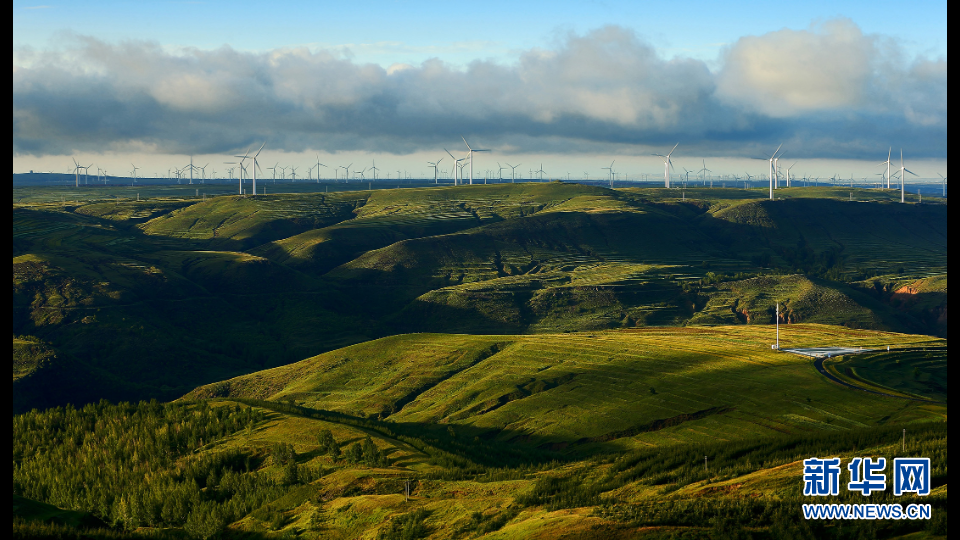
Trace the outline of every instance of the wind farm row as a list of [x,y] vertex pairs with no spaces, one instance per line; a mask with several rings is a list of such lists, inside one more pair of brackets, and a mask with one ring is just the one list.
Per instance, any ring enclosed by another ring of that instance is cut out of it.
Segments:
[[[254,152],[231,156],[232,161],[223,161],[219,172],[213,163],[195,164],[192,155],[187,164],[171,167],[148,178],[141,174],[142,168],[132,163],[127,176],[110,175],[106,169],[98,166],[93,177],[93,164],[83,165],[76,158],[67,171],[73,175],[75,187],[113,183],[172,183],[189,185],[210,183],[237,182],[237,194],[261,195],[265,190],[257,187],[258,173],[261,181],[279,182],[367,182],[372,189],[372,182],[428,182],[461,184],[559,180],[586,183],[607,183],[611,189],[617,184],[647,184],[657,182],[654,175],[647,173],[629,173],[615,169],[617,160],[591,171],[557,173],[545,170],[542,162],[517,171],[524,163],[495,162],[497,167],[480,170],[474,163],[474,153],[492,153],[492,149],[472,148],[465,138],[461,138],[466,149],[460,157],[443,147],[445,154],[433,161],[426,161],[427,171],[382,170],[373,158],[367,167],[354,163],[326,165],[316,153],[316,161],[308,166],[298,165],[282,165],[279,161],[268,167],[261,167],[259,157],[265,146],[266,141]],[[789,165],[781,164],[787,154],[782,144],[768,157],[753,158],[768,162],[766,174],[756,171],[716,172],[707,167],[706,158],[700,158],[699,168],[676,170],[674,163],[678,142],[669,152],[650,154],[660,158],[664,164],[663,183],[664,188],[683,188],[698,184],[703,187],[758,187],[767,183],[770,198],[775,199],[774,191],[783,187],[840,186],[901,190],[901,202],[907,190],[908,175],[927,185],[918,175],[906,167],[902,150],[898,168],[891,147],[885,160],[875,164],[882,169],[845,177],[838,173],[828,177],[792,173],[801,160],[795,160]],[[946,198],[946,177],[939,173],[940,194],[932,193]]]

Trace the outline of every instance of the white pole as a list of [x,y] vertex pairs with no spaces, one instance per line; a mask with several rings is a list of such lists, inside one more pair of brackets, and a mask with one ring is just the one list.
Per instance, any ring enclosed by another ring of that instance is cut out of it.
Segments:
[[777,303],[776,323],[777,327],[777,350],[779,350],[779,304]]
[[773,189],[774,191],[773,178],[773,158],[771,158],[769,162],[769,171],[770,193],[770,200],[774,200]]

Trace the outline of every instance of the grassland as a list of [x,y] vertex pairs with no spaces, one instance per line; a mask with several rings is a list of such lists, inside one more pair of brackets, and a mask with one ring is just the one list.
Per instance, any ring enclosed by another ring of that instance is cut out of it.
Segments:
[[[592,443],[613,444],[623,449],[767,436],[776,433],[798,434],[820,430],[842,430],[890,422],[905,423],[946,418],[946,404],[906,406],[898,401],[839,388],[815,372],[810,359],[771,350],[772,327],[735,326],[703,328],[656,328],[582,334],[542,334],[522,336],[483,336],[428,334],[394,336],[333,351],[297,363],[201,387],[191,397],[233,397],[295,402],[307,407],[401,423],[448,424],[472,438],[535,442],[535,446],[590,452]],[[784,326],[781,337],[782,348],[838,344],[876,348],[945,347],[945,341],[922,336],[862,331],[827,325],[803,324]],[[945,373],[932,371],[923,377],[944,385]]]
[[[594,335],[528,336],[402,336],[351,347],[299,363],[198,390],[177,404],[61,409],[15,417],[15,486],[39,484],[23,492],[70,509],[71,515],[115,516],[115,527],[133,536],[172,538],[185,529],[193,537],[204,534],[166,510],[158,493],[192,491],[196,509],[222,507],[211,513],[225,538],[638,538],[715,538],[734,535],[768,538],[946,537],[947,407],[865,394],[827,381],[815,372],[809,360],[769,349],[766,328],[716,327],[716,334],[696,335],[681,329],[608,332]],[[931,502],[934,521],[813,523],[800,518],[803,458],[830,455],[848,459],[863,456],[924,456],[932,459],[933,494],[920,499],[877,492],[868,498],[846,492],[817,502]],[[933,346],[943,340],[817,325],[790,325],[789,344],[800,346],[839,341],[875,347],[890,343],[897,354]],[[137,484],[118,492],[87,482],[55,455],[82,463],[93,453],[111,456],[104,471],[118,485]],[[499,395],[513,383],[514,397],[498,409],[455,418],[465,391]],[[664,353],[663,341],[692,335],[690,346],[709,353],[686,365],[681,354]],[[383,458],[376,464],[350,457],[366,440]],[[371,363],[384,366],[368,388],[356,382],[361,368]],[[61,439],[76,450],[42,454],[28,449]],[[615,380],[591,375],[598,363],[632,375]],[[645,363],[662,365],[656,393],[649,392]],[[166,435],[126,441],[109,433],[121,428],[133,434],[158,432]],[[513,423],[494,428],[497,410],[513,408]],[[387,401],[408,403],[389,416],[372,414]],[[706,404],[729,409],[713,415],[683,414]],[[573,403],[582,410],[573,421],[556,411]],[[322,444],[325,432],[344,450],[339,457]],[[22,530],[44,530],[24,511]],[[83,437],[98,417],[102,438]],[[150,452],[151,439],[171,450]],[[213,393],[223,397],[199,401],[193,398]],[[743,367],[762,372],[762,376],[745,375]],[[542,376],[531,386],[527,372]],[[59,511],[45,505],[47,516]]]
[[866,389],[902,395],[906,397],[925,399],[933,399],[946,402],[947,398],[946,388],[940,383],[947,379],[947,351],[945,346],[938,346],[926,345],[853,356],[829,363],[827,367],[832,373],[847,382]]
[[823,323],[901,332],[946,335],[946,205],[891,204],[891,192],[853,189],[855,203],[848,202],[850,190],[835,188],[786,189],[777,201],[763,200],[760,190],[710,189],[667,190],[649,189],[612,190],[575,184],[529,183],[357,191],[275,194],[253,198],[232,195],[189,197],[185,186],[154,187],[127,198],[108,191],[80,190],[90,196],[67,205],[68,196],[35,188],[16,188],[13,216],[14,334],[47,344],[56,365],[14,385],[24,407],[109,399],[173,398],[200,384],[289,363],[344,346],[398,333],[545,334],[659,326],[773,323],[772,305],[784,303],[787,321]]

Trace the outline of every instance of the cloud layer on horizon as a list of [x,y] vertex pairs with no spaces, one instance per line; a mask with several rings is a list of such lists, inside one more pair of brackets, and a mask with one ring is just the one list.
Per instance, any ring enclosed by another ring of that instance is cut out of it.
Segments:
[[506,153],[627,152],[631,147],[671,146],[680,140],[686,151],[706,156],[756,156],[773,150],[766,147],[786,141],[794,157],[873,159],[886,146],[903,146],[915,157],[946,157],[947,67],[946,59],[905,59],[896,44],[882,37],[864,35],[850,20],[836,19],[804,31],[784,30],[742,38],[724,50],[718,72],[697,59],[661,59],[655,48],[622,27],[607,26],[583,35],[569,35],[553,50],[526,50],[512,66],[477,60],[461,71],[433,58],[418,66],[357,64],[337,53],[294,48],[255,53],[228,48],[170,53],[150,41],[109,44],[88,36],[73,36],[68,47],[54,51],[15,50],[13,76],[13,155],[60,155],[81,152],[148,150],[159,153],[229,153],[268,138],[271,148],[297,152],[313,149],[328,152],[357,150],[401,154],[455,144],[461,135]]

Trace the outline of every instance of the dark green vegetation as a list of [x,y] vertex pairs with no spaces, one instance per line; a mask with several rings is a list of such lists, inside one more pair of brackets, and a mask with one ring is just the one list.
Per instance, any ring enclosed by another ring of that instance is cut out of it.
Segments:
[[[464,458],[452,460],[444,449],[456,436],[442,437],[429,425],[407,425],[399,440],[389,435],[390,424],[285,404],[226,400],[212,403],[89,405],[82,409],[60,408],[14,417],[14,459],[15,531],[23,538],[40,537],[60,529],[68,539],[85,530],[93,537],[111,538],[125,529],[131,536],[209,538],[221,535],[246,538],[349,538],[361,535],[386,539],[403,538],[552,537],[573,532],[584,538],[659,538],[681,533],[686,538],[715,538],[727,533],[756,538],[814,538],[889,537],[913,532],[946,534],[947,423],[923,423],[910,426],[906,447],[901,451],[900,427],[873,426],[844,431],[773,435],[748,440],[708,442],[667,449],[650,447],[624,452],[597,451],[588,459],[530,454],[525,465],[479,464]],[[892,496],[890,489],[867,498],[846,492],[817,502],[920,502],[932,504],[935,520],[845,524],[805,522],[798,511],[802,502],[802,459],[826,455],[837,456],[931,457],[933,493],[922,499]],[[377,454],[378,463],[331,455],[328,442],[353,444],[361,455]]]
[[[838,188],[784,189],[778,202],[763,200],[761,190],[688,189],[681,200],[675,190],[610,190],[588,186],[546,183],[213,198],[157,198],[164,188],[154,187],[150,199],[86,200],[73,204],[41,203],[37,188],[14,189],[13,227],[15,355],[14,410],[108,399],[174,398],[199,384],[289,363],[317,353],[387,335],[423,331],[506,334],[578,331],[665,325],[771,323],[773,303],[780,301],[789,322],[813,322],[946,336],[946,205],[890,204],[891,192],[854,189],[854,202],[848,202],[850,190]],[[23,351],[25,341],[39,344]]]

